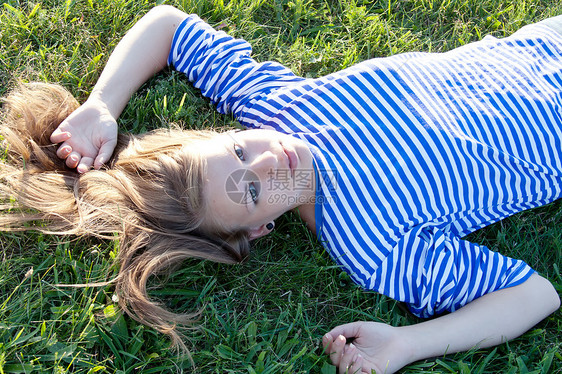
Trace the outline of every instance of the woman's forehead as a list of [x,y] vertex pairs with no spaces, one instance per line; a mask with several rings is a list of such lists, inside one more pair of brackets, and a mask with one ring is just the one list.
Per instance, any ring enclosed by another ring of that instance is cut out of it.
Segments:
[[215,221],[224,222],[223,218],[228,219],[229,214],[234,208],[226,187],[228,178],[237,167],[235,158],[225,145],[223,141],[212,140],[208,145],[200,150],[204,155],[207,164],[205,174],[203,177],[203,197],[206,201],[209,212]]

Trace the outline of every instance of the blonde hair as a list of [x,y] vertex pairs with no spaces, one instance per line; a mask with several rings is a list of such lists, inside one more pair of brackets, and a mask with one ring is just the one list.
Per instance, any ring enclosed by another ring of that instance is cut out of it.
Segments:
[[89,236],[114,239],[116,234],[120,242],[118,257],[120,270],[115,282],[120,307],[135,320],[150,326],[170,337],[174,346],[187,350],[178,327],[194,324],[197,313],[176,314],[166,310],[148,297],[146,285],[150,276],[171,271],[188,258],[200,258],[225,263],[236,263],[245,259],[250,249],[247,232],[226,232],[217,227],[213,230],[203,227],[206,209],[201,186],[205,170],[205,161],[190,149],[189,145],[215,136],[217,132],[170,129],[163,129],[140,135],[120,134],[116,150],[106,169],[79,174],[69,168],[56,155],[57,146],[49,142],[50,134],[79,104],[69,92],[62,87],[54,84],[32,83],[18,86],[4,101],[2,131],[5,159],[0,162],[0,230],[9,231],[36,230],[51,234]]

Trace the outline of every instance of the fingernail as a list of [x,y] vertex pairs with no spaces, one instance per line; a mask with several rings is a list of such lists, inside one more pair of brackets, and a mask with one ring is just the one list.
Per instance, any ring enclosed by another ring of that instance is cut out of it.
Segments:
[[349,347],[350,345],[350,348],[354,349],[356,347],[352,344],[354,343],[350,343]]

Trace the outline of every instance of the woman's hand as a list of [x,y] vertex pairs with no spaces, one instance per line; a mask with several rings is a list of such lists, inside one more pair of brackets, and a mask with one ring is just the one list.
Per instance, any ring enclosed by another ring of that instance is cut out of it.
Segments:
[[167,5],[161,5],[153,8],[126,34],[113,51],[105,67],[88,100],[59,125],[51,136],[52,143],[61,143],[57,155],[66,161],[67,166],[72,168],[76,167],[78,172],[83,173],[93,167],[98,170],[111,157],[117,141],[117,125],[115,120],[120,114],[134,92],[152,76],[166,66],[173,36],[177,27],[188,14]]
[[[370,374],[374,371],[378,374],[385,373],[393,373],[411,361],[411,356],[408,347],[399,333],[400,329],[386,324],[373,322],[356,322],[336,327],[323,337],[323,345],[333,364],[339,368],[339,374],[355,373]],[[347,342],[353,339],[352,343]]]
[[58,157],[66,160],[66,165],[71,168],[76,168],[79,173],[83,173],[89,170],[92,166],[98,170],[103,164],[109,160],[117,143],[117,124],[115,119],[110,113],[106,106],[100,101],[89,99],[58,126],[52,134],[50,138],[53,143],[62,143],[59,147],[57,153]]
[[[391,373],[412,362],[422,359],[468,350],[475,347],[484,348],[503,343],[520,335],[560,307],[560,299],[552,284],[546,279],[534,273],[521,284],[489,293],[471,302],[457,311],[421,323],[400,327],[393,327],[379,323],[359,322],[338,326],[323,337],[323,345],[333,364],[339,367],[339,373],[370,373],[373,369],[377,374]],[[354,339],[353,344],[347,344],[350,339]]]

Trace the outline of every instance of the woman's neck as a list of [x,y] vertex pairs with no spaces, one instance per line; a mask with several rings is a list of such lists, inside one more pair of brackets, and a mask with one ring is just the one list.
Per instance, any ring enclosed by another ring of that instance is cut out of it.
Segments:
[[315,211],[315,202],[311,202],[306,204],[301,205],[294,210],[301,218],[305,223],[308,229],[315,235],[316,235]]

